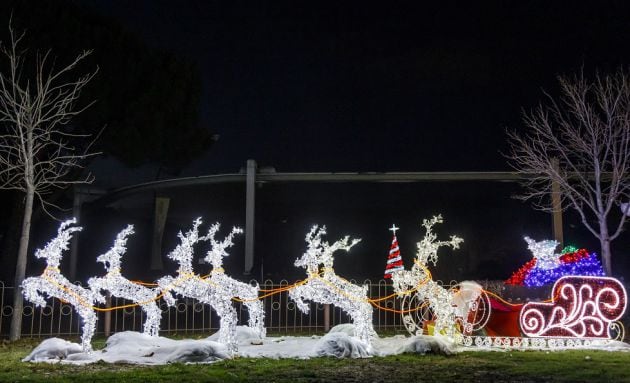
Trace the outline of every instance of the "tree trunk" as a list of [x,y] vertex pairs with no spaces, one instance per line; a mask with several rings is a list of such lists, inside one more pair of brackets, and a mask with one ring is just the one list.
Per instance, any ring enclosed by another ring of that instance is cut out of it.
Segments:
[[5,281],[9,281],[13,279],[15,275],[16,257],[18,250],[24,211],[24,193],[14,191],[0,194],[0,196],[6,204],[11,206],[11,213],[7,216],[5,216],[7,227],[4,233],[0,246],[0,280]]
[[10,330],[10,340],[14,341],[20,339],[22,323],[23,303],[23,297],[21,285],[25,277],[28,247],[30,234],[31,220],[33,208],[34,190],[31,189],[26,191],[26,197],[24,209],[24,215],[22,225],[22,229],[16,265],[16,270],[14,286],[13,315],[12,316]]
[[601,250],[602,264],[606,275],[608,276],[612,276],[611,254],[610,245],[610,240],[606,239],[604,240],[600,240],[601,244]]
[[607,224],[604,220],[600,219],[600,237],[599,235],[601,250],[602,265],[607,276],[612,276],[611,254],[610,245],[610,239]]

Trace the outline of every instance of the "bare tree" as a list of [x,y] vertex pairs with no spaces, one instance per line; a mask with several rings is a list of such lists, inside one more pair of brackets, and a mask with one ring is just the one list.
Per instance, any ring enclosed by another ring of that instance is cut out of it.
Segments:
[[76,142],[82,141],[88,136],[71,133],[69,123],[72,118],[89,106],[77,107],[77,102],[81,91],[97,72],[95,71],[73,79],[72,73],[91,51],[86,51],[77,56],[69,65],[58,67],[50,51],[43,53],[37,52],[33,58],[34,71],[27,75],[27,51],[18,47],[25,33],[17,34],[9,23],[9,44],[0,44],[0,54],[6,62],[0,73],[0,125],[3,131],[0,135],[0,188],[17,190],[24,193],[24,212],[16,266],[14,304],[10,332],[10,340],[20,339],[23,302],[21,284],[25,275],[31,220],[34,202],[40,203],[46,212],[52,204],[44,198],[56,188],[65,187],[70,184],[90,182],[91,176],[73,180],[71,176],[80,168],[80,161],[88,155],[89,148],[81,150],[74,146]]
[[508,132],[511,150],[508,156],[511,165],[519,172],[528,176],[524,184],[526,190],[520,199],[532,200],[537,208],[548,211],[553,209],[547,201],[553,193],[552,183],[559,187],[563,208],[570,207],[577,211],[584,226],[600,241],[602,261],[606,273],[611,276],[611,242],[621,234],[627,214],[610,214],[624,201],[628,200],[630,192],[630,81],[622,69],[612,75],[596,75],[592,82],[585,79],[583,73],[571,78],[559,77],[560,97],[554,98],[547,93],[547,104],[541,104],[531,112],[524,114],[524,121],[527,131],[523,134]]

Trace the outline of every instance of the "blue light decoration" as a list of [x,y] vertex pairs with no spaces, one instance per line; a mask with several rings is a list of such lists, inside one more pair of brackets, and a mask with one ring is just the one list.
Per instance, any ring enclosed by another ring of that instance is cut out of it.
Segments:
[[558,258],[558,265],[552,268],[542,267],[534,258],[528,262],[511,276],[505,283],[515,285],[520,285],[530,287],[538,287],[555,283],[560,277],[573,275],[586,276],[605,276],[602,266],[595,253],[590,253],[584,249],[578,249],[568,245],[561,253]]
[[[560,278],[564,276],[604,276],[603,268],[595,253],[591,254],[587,253],[587,256],[578,260],[571,262],[561,262],[558,267],[551,269],[543,269],[535,267],[531,269],[523,282],[525,286],[532,287],[537,287],[554,283]],[[587,250],[581,249],[585,252]]]

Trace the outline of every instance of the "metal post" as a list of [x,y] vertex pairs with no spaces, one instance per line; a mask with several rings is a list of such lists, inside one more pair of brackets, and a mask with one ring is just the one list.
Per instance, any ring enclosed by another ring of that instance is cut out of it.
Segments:
[[324,318],[324,331],[327,332],[330,330],[330,304],[324,304],[324,308],[323,312]]
[[[104,333],[105,337],[109,337],[111,333],[111,310],[109,310],[105,312],[104,319]],[[106,308],[111,308],[111,295],[108,291],[106,294]]]
[[[78,259],[78,248],[79,232],[75,232],[72,237],[70,245],[70,257],[69,274],[69,278],[72,282],[76,279],[76,275]],[[83,201],[83,193],[80,187],[75,185],[73,189],[73,216],[76,220],[77,225],[80,224],[81,209]]]
[[[563,248],[564,247],[563,240],[563,220],[561,200],[561,192],[559,184],[554,180],[552,180],[552,192],[551,196],[552,202],[552,227],[553,235],[554,239],[560,243],[560,247]],[[559,164],[556,158],[552,159],[552,164],[555,169],[558,170]]]
[[161,248],[164,230],[170,202],[170,198],[160,197],[155,197],[154,223],[151,254],[151,270],[163,270],[162,253],[162,248]]
[[256,169],[257,165],[255,160],[247,160],[246,187],[246,202],[245,237],[245,252],[244,275],[250,275],[253,268],[254,258],[254,238],[255,206],[255,191]]

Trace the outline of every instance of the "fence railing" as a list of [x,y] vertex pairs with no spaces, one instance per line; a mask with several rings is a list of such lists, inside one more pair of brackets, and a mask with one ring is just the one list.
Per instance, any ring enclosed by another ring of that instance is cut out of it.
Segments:
[[[289,297],[287,290],[263,299],[265,314],[265,325],[268,331],[275,333],[313,333],[326,331],[334,325],[351,322],[350,318],[341,310],[331,305],[326,305],[310,302],[310,314],[303,314]],[[72,336],[81,334],[80,318],[76,313],[72,306],[57,299],[48,299],[46,308],[38,308],[29,302],[25,302],[23,312],[22,336],[27,337]],[[219,326],[219,318],[211,307],[196,300],[187,298],[179,298],[174,307],[170,307],[162,300],[158,302],[163,312],[161,322],[161,334],[210,333],[216,331]],[[96,334],[103,335],[124,331],[141,331],[145,317],[140,307],[128,307],[106,312],[98,312],[98,317]],[[0,329],[2,338],[8,337],[11,318],[13,313],[12,301],[14,288],[5,286],[0,280]],[[376,331],[405,331],[401,315],[390,311],[375,309],[373,315],[374,327]],[[351,280],[353,284],[364,284],[368,286],[368,296],[372,298],[382,298],[394,293],[390,282],[380,280],[374,283],[370,280],[359,282]],[[402,301],[394,296],[378,303],[383,307],[400,310]],[[288,286],[290,282],[283,280],[278,283],[268,280],[259,285],[261,289],[268,290]],[[247,310],[242,304],[235,302],[240,324],[247,324]],[[111,307],[129,304],[127,300],[111,297]]]
[[[289,282],[285,280],[278,282],[266,280],[259,287],[265,290],[279,289],[279,293],[264,298],[265,326],[269,332],[276,334],[307,333],[321,333],[338,324],[351,322],[347,314],[337,307],[306,301],[310,306],[309,314],[303,314],[288,296],[288,291],[280,288],[289,286]],[[56,299],[48,299],[46,308],[38,308],[29,302],[25,302],[22,315],[22,337],[76,336],[81,334],[81,320],[71,305]],[[158,303],[162,311],[160,334],[212,333],[219,329],[219,319],[212,307],[190,298],[179,298],[174,306],[170,308],[162,299]],[[391,282],[383,280],[373,282],[367,279],[361,282],[351,279],[352,284],[363,284],[368,286],[368,297],[379,300],[378,305],[386,310],[374,308],[373,323],[376,332],[406,332],[401,314],[386,309],[399,310],[413,307],[402,307],[404,301],[394,296],[381,301],[380,300],[394,293]],[[123,308],[106,312],[97,312],[98,317],[96,334],[106,336],[112,333],[127,331],[142,331],[145,317],[139,306]],[[487,281],[478,281],[484,289],[496,293],[516,302],[524,302],[535,295],[542,299],[547,299],[550,287],[538,289],[506,288],[502,281]],[[0,280],[0,337],[8,338],[11,318],[13,314],[12,304],[14,288],[5,286]],[[246,324],[248,317],[247,309],[242,303],[234,302],[237,312],[239,324]],[[127,305],[132,302],[111,296],[109,305],[113,307]],[[457,281],[451,281],[446,287],[455,285]],[[626,315],[622,321],[627,322]]]

